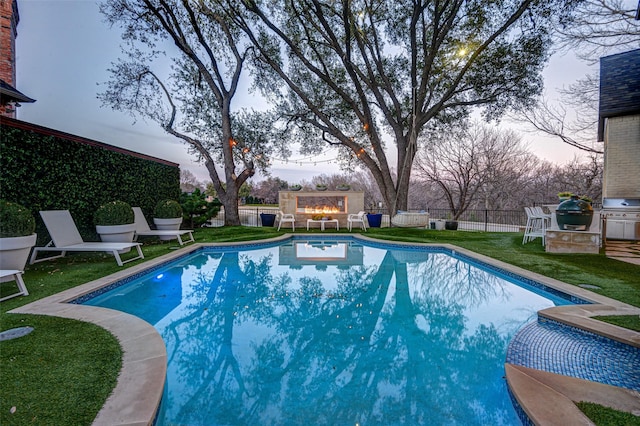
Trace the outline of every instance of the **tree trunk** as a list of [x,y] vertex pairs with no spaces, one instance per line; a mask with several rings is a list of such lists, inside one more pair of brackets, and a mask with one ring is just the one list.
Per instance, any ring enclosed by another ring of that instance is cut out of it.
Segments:
[[225,210],[224,223],[225,226],[240,226],[241,224],[239,214],[238,204],[238,200],[237,191],[235,195],[229,196],[228,190],[224,199],[219,197],[219,199],[223,205]]

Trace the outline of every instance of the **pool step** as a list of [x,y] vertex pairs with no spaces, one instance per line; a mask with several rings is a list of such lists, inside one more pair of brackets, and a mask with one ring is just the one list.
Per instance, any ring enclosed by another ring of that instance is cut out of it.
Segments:
[[507,350],[506,362],[521,366],[634,390],[640,391],[640,350],[631,346],[592,333],[544,319],[524,326],[511,341]]

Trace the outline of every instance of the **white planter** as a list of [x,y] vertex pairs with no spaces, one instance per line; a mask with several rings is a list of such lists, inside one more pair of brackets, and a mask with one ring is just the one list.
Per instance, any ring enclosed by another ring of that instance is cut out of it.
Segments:
[[[135,232],[136,227],[135,224],[126,224],[124,225],[116,225],[106,226],[96,225],[96,231],[100,236],[102,242],[132,242]],[[129,249],[119,251],[119,253],[125,253],[131,250]]]
[[[32,247],[36,244],[37,234],[33,234],[28,236],[4,238],[0,238],[0,269],[9,270],[24,270],[27,261]],[[0,282],[8,281],[13,278],[7,276],[4,280],[0,280]]]
[[[155,218],[153,219],[157,229],[160,230],[179,230],[183,220],[182,216],[179,218]],[[168,240],[175,239],[175,237],[171,236],[161,236],[160,240],[166,241]]]

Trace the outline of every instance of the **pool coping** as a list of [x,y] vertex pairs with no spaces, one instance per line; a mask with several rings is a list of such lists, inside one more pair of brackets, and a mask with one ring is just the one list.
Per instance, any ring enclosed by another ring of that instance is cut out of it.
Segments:
[[[318,238],[318,234],[284,234],[283,236],[263,240],[221,243],[196,243],[107,276],[78,286],[14,309],[10,313],[47,315],[75,319],[96,324],[111,332],[118,340],[123,350],[122,366],[115,388],[94,420],[93,425],[153,425],[162,399],[166,377],[167,352],[162,338],[152,325],[135,316],[110,309],[69,303],[69,302],[113,283],[206,247],[224,247],[274,243],[298,237]],[[561,418],[566,426],[574,424],[590,424],[573,403],[575,397],[588,394],[594,402],[640,415],[640,393],[624,389],[505,363],[506,378],[510,391],[517,402],[534,424],[555,424]],[[640,315],[640,309],[622,302],[602,296],[585,289],[553,279],[451,244],[402,242],[372,238],[361,234],[349,234],[348,237],[379,244],[419,247],[440,247],[535,281],[593,303],[588,305],[559,306],[539,311],[538,315],[640,348],[640,333],[592,319],[595,315]],[[323,233],[323,237],[345,237],[345,234]],[[619,407],[620,401],[630,401]]]

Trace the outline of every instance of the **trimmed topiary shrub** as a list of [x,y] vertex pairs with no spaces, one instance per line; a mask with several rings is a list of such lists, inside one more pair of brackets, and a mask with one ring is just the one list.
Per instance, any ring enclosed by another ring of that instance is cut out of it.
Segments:
[[106,226],[130,224],[134,223],[135,219],[134,213],[131,207],[128,203],[121,201],[112,201],[101,206],[97,209],[94,215],[94,224],[98,226]]
[[0,238],[7,238],[27,236],[32,235],[35,229],[35,220],[30,210],[16,203],[8,202],[4,200],[0,200]]
[[156,204],[153,217],[162,219],[181,218],[183,217],[183,211],[181,205],[177,201],[173,200],[161,200]]

